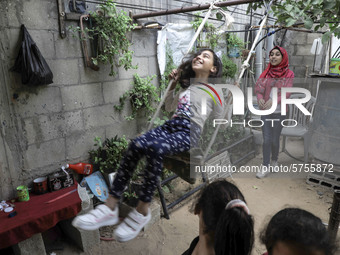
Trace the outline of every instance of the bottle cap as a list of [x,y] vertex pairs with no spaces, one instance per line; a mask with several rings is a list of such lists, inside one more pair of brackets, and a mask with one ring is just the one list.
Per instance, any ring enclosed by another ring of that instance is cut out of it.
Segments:
[[14,210],[13,209],[12,207],[8,207],[3,210],[7,213],[8,213]]

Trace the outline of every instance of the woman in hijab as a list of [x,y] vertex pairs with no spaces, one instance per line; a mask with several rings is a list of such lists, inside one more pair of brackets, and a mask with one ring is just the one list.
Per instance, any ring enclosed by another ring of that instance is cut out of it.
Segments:
[[[294,74],[289,68],[289,64],[288,55],[285,49],[276,45],[270,52],[269,57],[270,61],[268,66],[260,76],[255,86],[255,92],[257,96],[258,105],[261,111],[271,109],[273,102],[273,87],[277,88],[277,106],[274,112],[268,115],[262,115],[261,119],[263,122],[262,130],[263,134],[263,162],[259,171],[256,176],[258,178],[263,178],[268,174],[270,169],[276,169],[278,166],[278,159],[280,135],[282,130],[282,125],[281,123],[285,116],[281,114],[281,88],[286,87],[292,87],[293,84]],[[289,98],[290,94],[288,92],[285,97]]]

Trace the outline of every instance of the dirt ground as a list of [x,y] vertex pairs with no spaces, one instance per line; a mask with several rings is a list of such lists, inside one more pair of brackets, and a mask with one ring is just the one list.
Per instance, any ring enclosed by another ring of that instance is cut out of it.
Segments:
[[[272,215],[281,209],[288,207],[298,207],[309,211],[321,218],[324,223],[328,223],[330,210],[333,198],[333,192],[326,187],[314,186],[306,183],[306,176],[298,178],[291,176],[276,174],[271,174],[266,178],[260,180],[255,178],[255,174],[234,174],[232,179],[244,194],[252,214],[255,220],[255,227],[256,239],[253,254],[261,254],[265,251],[264,247],[259,241],[259,234]],[[100,245],[94,247],[87,253],[82,252],[77,248],[71,244],[66,243],[63,251],[54,251],[59,255],[87,254],[100,255],[112,254],[119,255],[127,254],[154,255],[175,255],[180,254],[188,248],[192,239],[198,235],[198,217],[189,212],[193,199],[187,201],[171,211],[170,220],[163,218],[152,226],[149,230],[140,234],[136,239],[126,243],[119,243],[115,241],[101,241]],[[291,140],[288,143],[287,147],[294,156],[303,159],[303,140]],[[289,157],[284,153],[280,153],[279,158],[279,164],[286,165],[293,163],[301,163]],[[262,158],[261,152],[258,156],[244,165],[260,165]],[[179,182],[178,190],[182,182]]]

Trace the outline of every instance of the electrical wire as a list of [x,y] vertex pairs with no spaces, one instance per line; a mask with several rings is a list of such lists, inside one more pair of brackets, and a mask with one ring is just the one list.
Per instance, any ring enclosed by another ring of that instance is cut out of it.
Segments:
[[261,41],[270,36],[283,29],[283,27],[282,27],[280,28],[279,28],[266,34],[266,35],[259,40],[255,46],[255,49]]

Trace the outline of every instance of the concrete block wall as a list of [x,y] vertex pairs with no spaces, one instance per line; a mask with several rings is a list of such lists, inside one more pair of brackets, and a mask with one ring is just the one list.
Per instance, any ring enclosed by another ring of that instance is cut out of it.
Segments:
[[[282,43],[282,47],[286,49],[289,55],[290,68],[294,73],[296,78],[304,78],[312,73],[313,70],[314,56],[310,51],[312,47],[314,40],[322,37],[322,33],[312,33],[292,31],[287,31],[287,32],[282,42],[282,40],[284,32],[280,32],[276,37],[276,42],[278,46]],[[315,71],[318,71],[317,64]],[[322,53],[325,54],[325,52]]]
[[[157,30],[152,29],[146,30],[134,31],[129,35],[133,43],[132,50],[134,50],[133,63],[138,65],[138,69],[126,71],[122,68],[118,68],[116,77],[109,76],[109,65],[101,65],[98,72],[85,68],[81,48],[80,42],[69,33],[65,39],[60,39],[59,32],[57,10],[57,0],[47,0],[15,1],[5,0],[0,2],[0,6],[4,13],[0,18],[0,84],[0,118],[1,122],[0,137],[0,198],[5,200],[16,196],[14,188],[22,184],[30,185],[33,179],[39,176],[43,176],[56,170],[66,163],[74,163],[88,160],[88,151],[93,148],[94,139],[97,135],[103,138],[124,135],[128,138],[133,138],[137,133],[137,121],[127,121],[123,118],[130,113],[128,105],[120,115],[112,107],[119,102],[119,97],[132,86],[133,76],[137,72],[142,78],[150,75],[159,74],[156,56],[156,48]],[[20,29],[21,23],[25,25],[54,74],[53,84],[35,87],[31,87],[21,84],[21,75],[8,71],[14,62],[19,50],[20,42]],[[144,5],[160,8],[160,4],[164,5],[166,1],[145,1]],[[66,21],[66,26],[77,25],[77,22]],[[156,78],[153,85],[159,85]],[[136,4],[132,0],[125,3]]]

